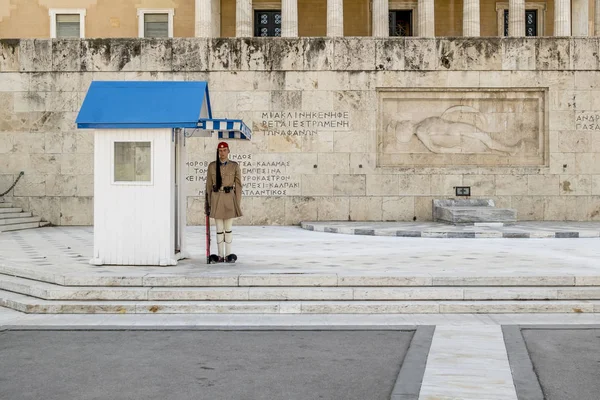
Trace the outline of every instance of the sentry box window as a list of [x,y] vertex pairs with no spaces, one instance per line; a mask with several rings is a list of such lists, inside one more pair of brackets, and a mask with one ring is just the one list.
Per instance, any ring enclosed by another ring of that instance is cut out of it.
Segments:
[[151,142],[114,142],[114,182],[151,182],[152,178],[151,157]]

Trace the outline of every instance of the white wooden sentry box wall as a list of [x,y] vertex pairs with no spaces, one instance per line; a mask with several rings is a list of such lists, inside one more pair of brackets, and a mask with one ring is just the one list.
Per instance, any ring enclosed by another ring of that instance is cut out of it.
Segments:
[[[90,263],[98,265],[106,264],[123,265],[177,265],[177,260],[187,256],[182,252],[176,253],[174,238],[179,237],[180,249],[185,249],[185,237],[183,233],[186,222],[185,196],[181,193],[186,152],[182,149],[184,141],[181,136],[174,142],[173,128],[159,128],[157,129],[107,129],[95,130],[95,143],[94,166],[95,171],[94,192],[94,255]],[[151,142],[151,182],[114,182],[114,142]],[[178,186],[174,184],[176,150],[178,166]],[[176,189],[180,192],[178,196],[174,196]],[[176,130],[176,135],[183,135]]]

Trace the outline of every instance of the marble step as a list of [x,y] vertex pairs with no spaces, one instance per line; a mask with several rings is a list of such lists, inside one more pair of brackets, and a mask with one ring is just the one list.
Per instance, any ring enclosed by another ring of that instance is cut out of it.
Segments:
[[0,232],[4,232],[20,230],[27,229],[32,229],[47,225],[47,223],[43,223],[38,221],[39,222],[34,222],[22,223],[6,225],[0,225]]
[[66,274],[32,267],[16,267],[0,263],[0,276],[12,276],[64,286],[86,287],[90,286],[125,287],[421,287],[446,286],[542,287],[546,286],[567,287],[577,287],[600,286],[600,275],[549,275],[463,276],[439,276],[427,274],[413,275],[400,275],[325,273],[208,273],[189,271],[181,274],[157,273],[138,273],[135,268],[126,269],[118,273],[75,272]]
[[142,314],[165,313],[192,314],[230,313],[275,314],[281,313],[296,314],[390,314],[453,313],[589,313],[600,312],[600,301],[396,301],[223,301],[142,301],[49,301],[0,290],[0,306],[27,313],[76,314],[98,313],[107,314],[122,314],[131,313]]
[[0,202],[0,209],[5,208],[11,208],[13,207],[12,203],[8,202]]
[[17,212],[13,213],[0,214],[0,221],[3,221],[10,222],[10,220],[22,218],[31,217],[33,216],[31,212],[24,212],[16,213]]
[[468,224],[484,222],[488,222],[513,223],[517,221],[516,209],[507,209],[488,207],[443,207],[438,209],[435,221],[445,222],[452,224]]
[[490,199],[433,199],[433,220],[453,224],[493,223],[513,223],[517,221],[517,213],[515,209],[501,208],[496,208],[494,200]]
[[22,208],[9,207],[11,208],[0,208],[0,218],[5,218],[7,214],[11,214],[24,212]]
[[21,213],[26,215],[21,215],[4,219],[0,219],[0,226],[6,226],[23,223],[40,222],[42,218],[33,216],[32,217],[31,213]]
[[436,286],[418,287],[75,287],[63,286],[2,275],[0,275],[0,289],[45,300],[64,300],[101,301],[124,300],[149,301],[317,301],[325,300],[340,301],[383,301],[408,300],[412,301],[429,300],[454,300],[458,301],[487,300],[600,300],[600,287],[440,287]]

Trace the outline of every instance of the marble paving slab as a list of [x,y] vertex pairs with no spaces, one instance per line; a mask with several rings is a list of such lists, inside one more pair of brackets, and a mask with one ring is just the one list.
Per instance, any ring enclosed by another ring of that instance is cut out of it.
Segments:
[[442,325],[437,325],[435,331],[419,397],[420,400],[460,399],[487,400],[518,400],[512,377],[502,333],[500,326],[472,326],[467,329],[461,327]]

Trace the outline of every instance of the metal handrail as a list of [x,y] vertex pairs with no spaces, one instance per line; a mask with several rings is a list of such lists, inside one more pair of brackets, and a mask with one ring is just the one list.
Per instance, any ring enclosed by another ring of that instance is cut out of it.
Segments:
[[9,193],[16,185],[19,182],[20,178],[25,174],[23,173],[25,172],[21,171],[15,181],[9,188],[9,189],[4,192],[0,194],[0,197],[2,197]]

